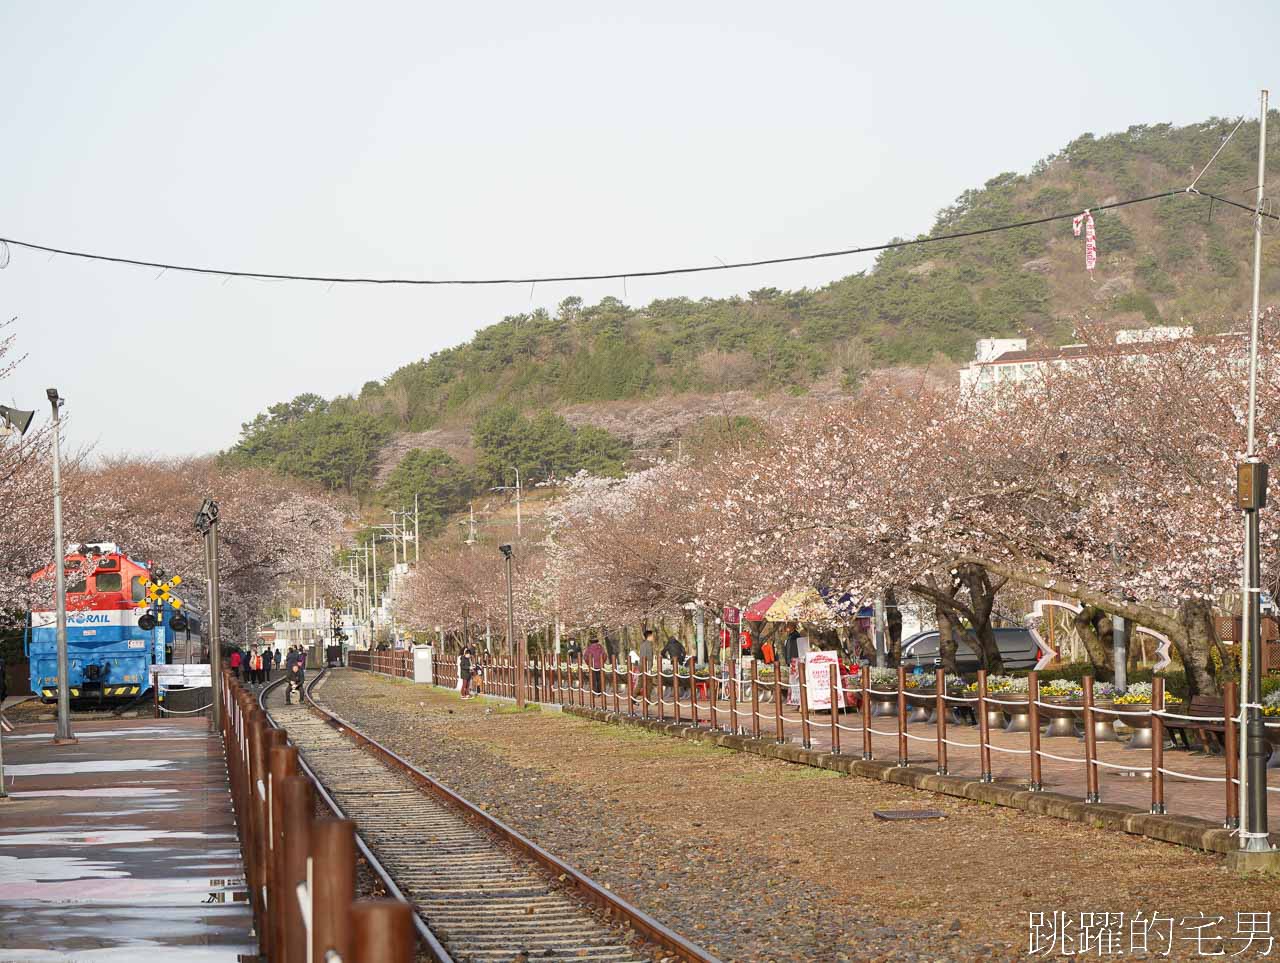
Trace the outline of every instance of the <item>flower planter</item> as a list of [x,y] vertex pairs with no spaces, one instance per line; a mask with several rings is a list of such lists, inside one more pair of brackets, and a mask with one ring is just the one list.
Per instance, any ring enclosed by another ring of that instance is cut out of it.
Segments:
[[1014,704],[995,706],[1009,716],[1009,723],[1003,727],[1005,732],[1030,732],[1030,720],[1028,696],[1026,693],[1012,692],[1003,692],[993,695],[989,695],[988,699],[995,699]]
[[1153,736],[1151,708],[1149,703],[1114,704],[1116,710],[1128,713],[1142,713],[1142,715],[1127,715],[1115,717],[1115,720],[1121,722],[1131,730],[1132,734],[1130,740],[1125,745],[1125,749],[1146,750],[1153,748]]
[[936,705],[936,690],[931,688],[906,689],[908,704],[907,723],[927,723],[934,720]]
[[1041,717],[1048,720],[1048,725],[1045,733],[1045,737],[1075,737],[1077,713],[1074,709],[1080,706],[1079,702],[1060,698],[1050,697],[1041,700],[1040,713]]
[[897,699],[896,695],[890,696],[871,694],[872,705],[872,709],[871,713],[872,717],[881,717],[892,716],[896,717],[897,713]]
[[[1120,740],[1114,725],[1116,717],[1109,714],[1094,713],[1094,733],[1096,742],[1119,742]],[[1113,709],[1114,705],[1111,701],[1096,701],[1095,708]]]

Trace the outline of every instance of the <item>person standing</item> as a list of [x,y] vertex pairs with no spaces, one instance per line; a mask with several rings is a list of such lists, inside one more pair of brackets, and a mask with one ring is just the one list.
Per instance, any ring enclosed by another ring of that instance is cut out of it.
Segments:
[[274,648],[274,664],[276,669],[280,670],[282,663],[282,651],[278,648]]
[[597,639],[592,638],[584,653],[584,657],[591,674],[591,684],[593,694],[603,694],[603,666],[606,654],[604,648]]
[[638,649],[641,699],[647,702],[650,694],[650,674],[654,658],[654,644],[655,634],[653,629],[647,628],[643,632],[642,640]]
[[238,681],[240,678],[241,655],[238,647],[232,649],[229,660],[229,665],[234,676]]
[[269,647],[265,647],[263,651],[263,657],[262,661],[264,676],[264,682],[271,682],[271,671],[273,664],[273,648]]
[[470,687],[472,668],[472,656],[470,648],[463,648],[459,661],[459,680],[461,684],[461,699],[466,700],[471,698],[470,691]]
[[670,637],[662,652],[664,662],[669,661],[670,665],[672,694],[673,701],[678,698],[679,686],[679,672],[685,661],[685,651],[681,642],[676,637]]

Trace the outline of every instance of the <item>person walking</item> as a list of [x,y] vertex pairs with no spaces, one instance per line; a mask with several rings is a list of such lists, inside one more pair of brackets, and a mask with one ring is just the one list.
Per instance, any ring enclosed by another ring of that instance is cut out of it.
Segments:
[[277,670],[280,670],[282,665],[282,651],[278,648],[274,648],[274,665]]
[[598,640],[593,638],[588,645],[584,653],[584,657],[591,674],[591,683],[593,695],[603,694],[603,666],[606,655],[605,650]]
[[643,637],[638,649],[641,699],[647,702],[651,689],[650,673],[652,669],[654,657],[654,651],[655,633],[653,629],[647,628],[643,631]]
[[265,682],[271,682],[271,672],[273,665],[273,656],[274,650],[270,647],[265,647],[263,653],[263,657],[262,662]]
[[232,649],[229,660],[231,670],[235,678],[239,680],[241,676],[240,669],[242,660],[239,648],[236,647]]

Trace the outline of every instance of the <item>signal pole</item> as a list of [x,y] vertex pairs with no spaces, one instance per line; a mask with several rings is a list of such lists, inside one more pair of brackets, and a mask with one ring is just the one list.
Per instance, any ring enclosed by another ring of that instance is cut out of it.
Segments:
[[221,654],[219,608],[219,585],[217,528],[220,511],[216,501],[206,497],[195,517],[195,527],[204,537],[204,544],[208,590],[207,594],[211,677],[211,723],[215,730],[219,729],[221,720]]

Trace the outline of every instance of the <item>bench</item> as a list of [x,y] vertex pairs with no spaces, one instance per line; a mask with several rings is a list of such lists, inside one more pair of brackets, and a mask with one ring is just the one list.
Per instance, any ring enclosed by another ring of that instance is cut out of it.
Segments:
[[[1222,751],[1225,729],[1225,723],[1220,721],[1165,720],[1165,727],[1175,747],[1181,737],[1183,748],[1190,749],[1190,732],[1197,733],[1201,746],[1206,753],[1217,754]],[[1197,719],[1202,718],[1211,719],[1224,716],[1224,703],[1222,697],[1204,696],[1193,696],[1188,706],[1181,708],[1177,705],[1167,706],[1169,711]]]

